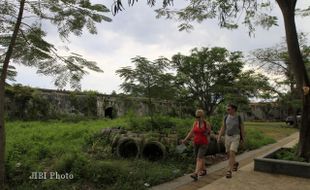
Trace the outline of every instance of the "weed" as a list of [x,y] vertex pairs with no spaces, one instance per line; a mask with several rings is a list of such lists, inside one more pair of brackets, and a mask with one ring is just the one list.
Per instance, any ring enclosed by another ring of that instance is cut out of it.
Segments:
[[[194,170],[194,161],[193,157],[192,146],[188,146],[188,149],[182,154],[176,154],[173,146],[169,147],[169,154],[166,159],[158,162],[152,162],[141,159],[128,159],[126,160],[115,157],[112,153],[109,139],[102,137],[101,131],[103,128],[119,126],[129,129],[147,133],[151,136],[155,136],[159,129],[162,133],[167,134],[172,133],[177,135],[179,139],[184,138],[188,131],[191,129],[194,119],[192,118],[183,119],[163,116],[156,116],[154,131],[150,131],[149,125],[150,121],[148,117],[128,117],[111,120],[104,119],[98,120],[85,120],[74,122],[67,122],[55,120],[45,121],[13,121],[7,122],[6,163],[5,167],[10,189],[46,189],[50,190],[57,189],[88,189],[92,190],[103,189],[116,190],[120,189],[124,190],[131,189],[143,190],[151,186],[168,181],[172,179]],[[246,146],[244,150],[249,150],[254,149],[269,143],[276,142],[272,139],[274,135],[278,137],[297,131],[280,127],[276,124],[270,123],[246,123]],[[56,171],[60,173],[70,173],[74,175],[74,180],[29,180],[29,175],[35,171]]]

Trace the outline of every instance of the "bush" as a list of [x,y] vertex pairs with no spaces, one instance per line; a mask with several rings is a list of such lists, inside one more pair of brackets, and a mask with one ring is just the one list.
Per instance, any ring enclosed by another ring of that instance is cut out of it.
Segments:
[[83,175],[83,181],[91,182],[91,183],[95,184],[96,187],[100,188],[107,189],[107,187],[112,185],[119,181],[120,177],[121,176],[125,176],[129,173],[126,169],[128,168],[122,166],[121,164],[117,164],[113,162],[109,161],[97,161],[95,162],[90,162],[89,161],[87,165],[84,165],[84,169],[82,174],[80,175]]
[[71,153],[66,153],[62,155],[61,156],[61,157],[57,159],[54,165],[53,169],[58,172],[63,173],[68,172],[68,173],[72,171],[73,165],[75,161],[81,159],[81,156],[77,157],[79,155]]
[[208,120],[210,123],[212,127],[212,131],[215,133],[218,133],[223,123],[223,116],[221,115],[213,115],[215,116],[210,116],[208,119]]
[[297,145],[292,148],[288,148],[282,149],[276,152],[276,154],[274,156],[275,159],[279,159],[293,161],[306,162],[306,159],[298,156],[297,154],[297,150],[298,146]]
[[171,117],[167,116],[159,115],[155,115],[152,120],[151,118],[149,121],[153,129],[153,130],[162,131],[165,129],[175,129],[176,125],[176,124],[172,119]]
[[155,131],[162,132],[168,129],[168,131],[175,129],[176,125],[176,124],[171,117],[167,116],[159,115],[155,115],[152,117],[138,117],[134,114],[130,113],[131,114],[127,114],[126,118],[128,119],[129,128],[130,130],[139,131]]
[[113,138],[112,137],[111,139],[109,135],[104,135],[100,132],[98,132],[93,135],[86,136],[84,139],[85,139],[85,144],[83,148],[83,150],[87,151],[90,155],[96,159],[107,159],[112,157],[112,148],[111,146]]
[[7,117],[11,119],[20,119],[27,120],[42,119],[40,120],[46,119],[50,116],[48,112],[50,108],[50,104],[48,100],[44,97],[40,91],[29,87],[24,87],[20,85],[18,85],[11,87],[7,87],[5,92],[7,97],[8,97],[5,108],[7,113]]
[[6,97],[5,104],[5,109],[7,114],[5,117],[11,119],[9,120],[14,120],[18,119],[23,120],[37,120],[60,119],[64,117],[68,120],[74,121],[77,119],[79,120],[89,118],[97,118],[97,101],[98,93],[94,91],[85,91],[81,93],[74,92],[70,92],[69,95],[62,96],[61,100],[53,93],[47,93],[41,90],[25,86],[19,85],[15,85],[6,87],[5,93]]

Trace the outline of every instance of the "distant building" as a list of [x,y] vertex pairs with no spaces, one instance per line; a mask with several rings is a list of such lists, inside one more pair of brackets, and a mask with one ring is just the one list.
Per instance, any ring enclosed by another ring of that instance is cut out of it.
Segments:
[[242,114],[245,120],[250,121],[284,121],[285,117],[287,117],[287,110],[284,110],[278,103],[274,102],[260,102],[256,103],[250,103],[250,111],[243,113]]

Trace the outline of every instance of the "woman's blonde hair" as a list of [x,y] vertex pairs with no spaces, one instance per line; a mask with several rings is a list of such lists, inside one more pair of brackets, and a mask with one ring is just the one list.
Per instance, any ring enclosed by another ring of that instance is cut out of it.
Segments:
[[200,109],[197,109],[195,113],[195,116],[198,117],[203,117],[204,115],[204,110]]

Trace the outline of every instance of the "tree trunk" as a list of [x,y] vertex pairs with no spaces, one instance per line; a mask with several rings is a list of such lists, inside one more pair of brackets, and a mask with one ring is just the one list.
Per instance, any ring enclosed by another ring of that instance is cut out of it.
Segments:
[[5,181],[5,134],[4,117],[4,85],[2,81],[0,81],[0,189],[4,189]]
[[303,103],[303,109],[302,120],[300,130],[299,148],[298,151],[299,156],[300,156],[307,159],[309,162],[310,160],[310,96],[309,94],[306,96],[304,96]]
[[277,4],[278,3],[283,15],[284,19],[285,29],[286,33],[286,37],[290,62],[297,84],[297,88],[300,93],[302,97],[303,102],[302,119],[300,130],[299,147],[298,151],[299,156],[303,157],[308,160],[310,160],[310,94],[303,94],[302,87],[305,86],[310,86],[309,80],[306,68],[304,63],[302,57],[299,45],[295,22],[295,8],[297,0],[277,0]]
[[3,63],[3,67],[2,72],[0,78],[0,188],[1,190],[5,188],[5,136],[6,138],[5,131],[4,112],[5,92],[5,81],[7,76],[7,72],[10,60],[13,53],[13,48],[14,48],[17,37],[19,31],[24,9],[25,1],[26,0],[21,0],[20,3],[19,11],[18,15],[14,29],[10,43]]
[[153,115],[152,99],[151,95],[150,84],[150,80],[148,77],[147,82],[147,88],[148,104],[148,116],[150,117],[151,121],[151,130],[154,130],[154,124],[155,126]]

